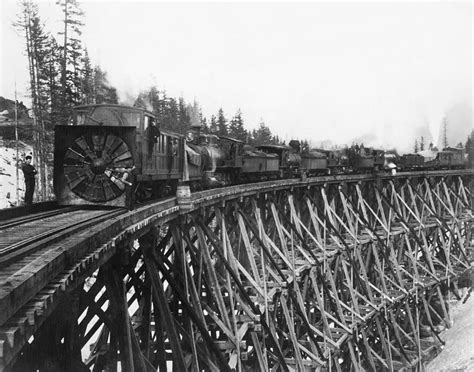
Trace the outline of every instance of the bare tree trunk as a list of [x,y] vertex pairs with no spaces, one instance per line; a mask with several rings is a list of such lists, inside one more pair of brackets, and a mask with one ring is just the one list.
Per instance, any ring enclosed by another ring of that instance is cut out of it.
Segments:
[[[63,56],[61,76],[62,101],[62,110],[64,110],[66,103],[66,79],[67,57],[67,40],[68,34],[67,36],[68,26],[68,16],[67,1],[65,1],[64,6],[64,31]],[[64,120],[64,112],[62,112],[61,119]]]
[[30,0],[23,0],[22,19],[17,25],[21,27],[25,33],[27,54],[29,67],[30,81],[30,89],[32,102],[33,122],[34,123],[32,132],[33,140],[33,153],[34,163],[38,170],[38,177],[36,199],[45,200],[48,194],[48,172],[46,168],[46,145],[44,116],[47,105],[42,96],[43,88],[40,79],[40,65],[44,59],[42,56],[44,37],[41,27],[37,25],[37,8]]
[[43,111],[42,113],[43,106],[41,101],[38,60],[39,58],[37,44],[37,40],[32,40],[32,48],[33,56],[32,60],[35,80],[35,93],[36,101],[34,110],[36,117],[36,123],[38,131],[38,148],[37,152],[38,154],[39,178],[38,182],[39,188],[38,193],[41,197],[42,202],[46,199],[47,187],[47,182],[45,172],[45,151],[44,128]]
[[[38,135],[37,116],[37,102],[36,79],[36,73],[34,66],[33,43],[31,37],[31,26],[30,9],[27,4],[25,8],[24,20],[24,24],[29,65],[30,83],[30,87],[32,99],[33,113],[34,117],[33,134],[32,132],[33,138],[34,147],[33,153],[33,157],[35,165],[38,166],[40,157],[39,158],[38,154],[40,147],[41,149]],[[40,176],[41,179],[41,173]]]

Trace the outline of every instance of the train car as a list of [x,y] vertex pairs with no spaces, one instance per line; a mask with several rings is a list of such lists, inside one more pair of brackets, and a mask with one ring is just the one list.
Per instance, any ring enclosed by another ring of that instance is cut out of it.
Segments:
[[[290,146],[265,144],[254,148],[234,138],[201,133],[199,126],[191,130],[186,136],[159,128],[156,115],[143,109],[119,105],[102,104],[78,106],[74,108],[68,125],[57,125],[55,129],[54,188],[59,205],[75,205],[84,204],[131,207],[135,201],[154,199],[174,194],[179,183],[187,182],[193,190],[282,178],[289,178],[330,173],[356,173],[377,171],[385,167],[386,163],[398,158],[395,153],[386,157],[384,151],[356,145],[343,150],[303,150],[299,140],[290,141]],[[407,170],[424,169],[449,169],[466,167],[464,149],[448,148],[443,151],[405,155],[398,159],[398,168]]]
[[219,171],[226,179],[230,179],[232,184],[243,182],[253,182],[271,179],[275,179],[279,176],[280,164],[279,159],[277,155],[265,152],[258,148],[253,149],[242,141],[230,137],[220,136],[221,148],[225,149],[227,156],[224,166]]
[[376,171],[383,170],[385,166],[385,151],[380,149],[370,149],[369,152],[371,152],[371,153],[374,158],[374,170]]
[[347,172],[358,173],[362,172],[375,171],[375,157],[373,154],[371,149],[365,148],[362,144],[360,147],[356,145],[346,149],[345,152],[348,158],[348,163]]
[[329,170],[328,167],[328,163],[327,156],[323,153],[314,150],[310,150],[301,154],[301,172],[309,176],[315,176],[324,174],[328,174]]
[[119,105],[102,104],[78,106],[74,108],[68,125],[56,125],[55,131],[54,174],[54,188],[59,205],[91,204],[97,205],[131,207],[135,199],[146,199],[158,197],[170,192],[182,178],[185,149],[184,136],[158,129],[156,117],[152,113],[142,109]]
[[403,171],[414,170],[419,170],[424,168],[424,158],[422,155],[415,153],[416,154],[410,153],[408,154],[404,154],[399,157],[396,161],[397,168]]
[[345,150],[341,150],[337,149],[333,150],[329,150],[317,148],[314,148],[310,150],[313,151],[318,152],[325,155],[327,164],[327,174],[336,174],[343,173],[349,166],[349,159],[347,154]]
[[301,175],[310,176],[314,176],[328,173],[328,163],[326,154],[315,150],[310,150],[302,145],[300,141],[296,140],[293,140],[288,143],[293,149],[300,157],[299,166]]
[[301,161],[301,157],[292,147],[284,145],[265,144],[258,146],[257,145],[256,149],[267,154],[272,154],[277,156],[279,160],[279,178],[289,178],[298,177],[300,174]]
[[267,153],[249,148],[244,148],[244,152],[242,156],[242,168],[240,172],[239,179],[244,182],[252,182],[269,180],[278,178],[280,174],[280,162],[278,156],[275,154]]
[[466,167],[467,161],[465,154],[465,150],[461,148],[446,148],[441,151],[436,152],[434,159],[428,160],[425,159],[424,168],[429,169],[458,169]]

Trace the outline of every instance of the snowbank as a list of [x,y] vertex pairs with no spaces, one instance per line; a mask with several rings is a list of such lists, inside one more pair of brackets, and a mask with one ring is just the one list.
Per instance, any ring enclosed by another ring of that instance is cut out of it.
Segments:
[[[15,143],[13,142],[0,140],[0,209],[6,208],[23,204],[25,186],[23,174],[20,167],[18,174],[18,192],[19,201],[18,203],[16,192],[17,187],[16,172],[16,163],[17,165]],[[21,161],[27,155],[32,155],[32,147],[20,141],[18,154]]]

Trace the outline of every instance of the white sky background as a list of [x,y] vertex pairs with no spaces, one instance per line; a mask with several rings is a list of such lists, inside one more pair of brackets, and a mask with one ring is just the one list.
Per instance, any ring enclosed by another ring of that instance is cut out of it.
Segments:
[[[418,127],[429,125],[435,140],[444,114],[454,104],[464,102],[471,103],[472,95],[473,8],[471,2],[303,2],[299,3],[249,2],[188,3],[180,2],[94,2],[81,3],[85,14],[84,43],[94,64],[98,64],[108,73],[109,81],[119,90],[121,100],[153,85],[175,97],[182,96],[190,104],[196,98],[207,118],[221,107],[229,120],[240,107],[247,129],[256,128],[261,118],[277,134],[284,139],[305,138],[314,142],[329,139],[338,144],[349,143],[355,138],[371,134],[376,136],[375,144],[407,150],[412,148]],[[23,54],[24,42],[10,26],[19,8],[12,0],[4,0],[0,5],[2,16],[0,95],[13,99],[15,77],[20,101],[27,91],[27,60]],[[54,2],[42,1],[39,13],[49,30],[60,27],[60,15]]]

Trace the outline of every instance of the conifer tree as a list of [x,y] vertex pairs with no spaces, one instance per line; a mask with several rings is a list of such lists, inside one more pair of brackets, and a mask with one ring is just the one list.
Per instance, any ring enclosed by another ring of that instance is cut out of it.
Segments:
[[82,33],[81,28],[83,25],[82,21],[83,13],[76,0],[58,0],[57,3],[60,6],[63,13],[63,32],[58,33],[63,36],[63,42],[60,48],[62,54],[61,73],[61,95],[62,107],[61,116],[64,121],[69,115],[70,107],[80,102],[81,93],[80,91],[82,71],[81,61],[82,51],[82,47],[80,37]]
[[100,104],[106,103],[113,104],[118,104],[118,98],[116,89],[109,84],[106,72],[102,70],[99,66],[95,66],[94,70],[93,83],[93,103]]
[[207,123],[207,119],[206,118],[202,116],[202,112],[201,115],[200,121],[202,128],[202,132],[205,133],[210,133],[210,131],[209,127]]
[[61,70],[61,55],[59,47],[55,38],[50,35],[48,41],[48,51],[47,64],[46,64],[48,80],[47,84],[48,88],[49,116],[49,125],[48,129],[53,130],[54,124],[59,123],[62,99],[61,94],[60,76]]
[[148,99],[151,107],[150,106],[149,110],[156,114],[158,114],[160,109],[160,100],[159,91],[156,87],[152,86],[149,91],[148,95]]
[[179,97],[178,102],[178,123],[177,128],[173,129],[179,133],[183,133],[183,134],[189,129],[190,125],[190,118],[188,113],[186,104],[183,97]]
[[192,105],[188,104],[187,107],[187,113],[189,117],[191,126],[201,125],[202,127],[202,113],[198,103],[195,99]]
[[218,130],[217,117],[216,119],[215,115],[212,115],[211,118],[209,127],[210,133],[215,134],[217,134]]
[[262,119],[257,130],[253,130],[253,144],[256,146],[271,143],[272,139],[272,134],[270,128],[266,126],[263,120]]
[[272,138],[271,142],[277,145],[278,145],[282,144],[280,139],[278,135],[274,135]]
[[164,105],[164,111],[162,117],[162,127],[174,131],[179,127],[179,123],[178,104],[175,98],[166,98]]
[[81,94],[82,92],[81,103],[84,104],[91,104],[95,102],[94,95],[94,70],[92,67],[88,52],[86,48],[84,52],[83,65],[83,74],[81,84]]
[[241,110],[239,109],[235,115],[232,119],[229,124],[229,135],[234,138],[244,141],[245,141],[247,136],[247,132],[244,127]]
[[217,121],[217,134],[221,136],[226,136],[228,135],[227,120],[224,115],[223,109],[221,107],[218,112]]
[[423,136],[421,136],[420,141],[420,151],[424,151],[425,147],[425,141]]
[[47,182],[48,176],[45,161],[49,147],[46,143],[45,128],[45,113],[47,110],[48,102],[46,66],[48,53],[47,50],[47,42],[48,36],[44,31],[39,17],[37,5],[28,0],[25,0],[20,3],[21,10],[17,21],[13,24],[24,33],[26,42],[26,51],[28,59],[30,82],[30,90],[34,120],[33,132],[34,144],[34,160],[39,169],[39,195],[44,201],[49,193]]

